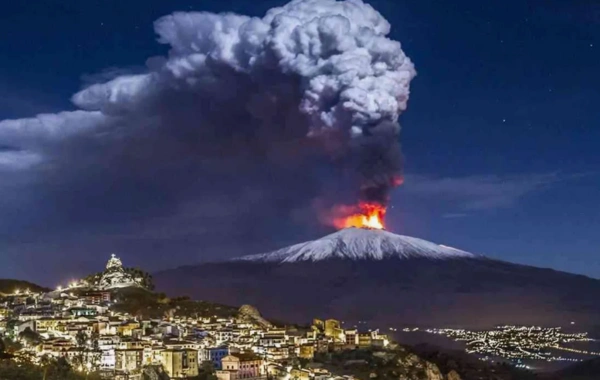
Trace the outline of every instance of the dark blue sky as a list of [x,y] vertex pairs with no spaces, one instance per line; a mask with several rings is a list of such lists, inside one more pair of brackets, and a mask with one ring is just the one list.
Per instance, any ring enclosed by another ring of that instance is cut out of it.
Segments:
[[[368,0],[392,25],[391,39],[399,40],[417,67],[418,75],[412,84],[408,111],[401,117],[406,184],[395,192],[387,221],[391,230],[502,259],[600,277],[600,153],[600,3],[593,0],[510,0],[504,1]],[[152,22],[161,16],[176,11],[233,12],[257,16],[285,1],[247,1],[243,0],[187,1],[44,0],[35,2],[15,1],[2,4],[3,21],[0,28],[0,119],[29,117],[39,113],[74,109],[69,97],[105,69],[141,70],[147,57],[166,54],[167,48],[156,43]],[[190,249],[184,241],[169,247],[169,242],[153,243],[151,248],[140,242],[98,245],[81,239],[67,243],[9,238],[0,241],[7,265],[0,265],[0,277],[14,275],[32,278],[40,272],[25,265],[47,255],[55,255],[75,275],[102,264],[113,249],[130,262],[152,270],[214,258],[217,254]],[[62,275],[45,273],[42,278],[52,282]],[[285,231],[286,242],[295,240],[293,231]],[[192,239],[189,244],[202,244]]]

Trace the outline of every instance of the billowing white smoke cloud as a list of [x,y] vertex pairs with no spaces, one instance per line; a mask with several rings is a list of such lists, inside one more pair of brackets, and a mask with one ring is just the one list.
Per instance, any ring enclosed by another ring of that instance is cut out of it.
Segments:
[[375,124],[385,120],[395,122],[407,105],[410,81],[415,75],[414,65],[402,50],[399,42],[387,39],[391,26],[377,11],[360,0],[295,0],[283,7],[272,9],[261,19],[229,14],[221,15],[206,13],[175,13],[157,20],[154,25],[160,42],[171,45],[169,57],[165,61],[154,60],[149,63],[152,72],[144,75],[119,77],[107,83],[94,85],[73,96],[74,103],[84,109],[115,113],[123,112],[143,102],[154,93],[169,88],[189,87],[195,88],[218,80],[223,65],[241,73],[256,77],[274,70],[301,78],[301,97],[300,110],[310,116],[310,132],[317,133],[333,128],[345,129]]
[[[223,207],[250,196],[242,209],[252,213],[254,207],[264,215],[267,203],[274,203],[272,212],[293,214],[332,186],[326,182],[347,181],[355,192],[372,189],[367,196],[385,202],[388,191],[400,174],[399,126],[396,120],[407,107],[410,83],[415,75],[413,64],[402,50],[399,42],[388,39],[390,25],[375,9],[359,0],[294,0],[287,5],[269,10],[263,18],[198,12],[176,13],[158,19],[155,23],[158,42],[170,45],[169,57],[154,57],[147,60],[147,73],[119,76],[107,82],[92,84],[72,97],[72,101],[80,110],[17,120],[0,121],[0,166],[35,172],[31,177],[40,183],[38,188],[53,194],[41,200],[43,206],[51,205],[67,215],[64,219],[73,222],[85,217],[105,221],[111,210],[120,219],[141,209],[160,208],[183,197],[185,201],[213,196],[226,197],[222,189],[229,186],[230,191],[250,186],[243,195],[232,193]],[[87,207],[92,198],[106,206],[93,212]],[[54,209],[48,209],[48,215],[57,215]],[[331,174],[335,169],[344,175]]]
[[[154,23],[160,42],[172,46],[168,59],[153,59],[148,62],[150,73],[119,77],[106,83],[95,84],[74,95],[72,101],[82,109],[118,115],[141,105],[153,96],[166,89],[195,88],[218,82],[223,66],[258,79],[272,71],[300,78],[301,86],[300,110],[310,117],[309,132],[314,135],[332,129],[361,134],[363,127],[376,124],[384,120],[396,122],[400,113],[407,108],[410,82],[415,75],[414,65],[402,50],[400,43],[386,38],[391,26],[375,9],[359,0],[295,0],[284,6],[269,10],[262,19],[231,14],[191,13],[176,13],[161,18]],[[97,113],[84,114],[76,112],[53,115],[41,115],[34,119],[0,122],[0,141],[7,138],[10,143],[21,135],[39,134],[52,137],[68,133],[74,118],[82,119],[83,124],[102,122]],[[5,137],[13,130],[17,137]],[[39,137],[22,136],[26,139]]]

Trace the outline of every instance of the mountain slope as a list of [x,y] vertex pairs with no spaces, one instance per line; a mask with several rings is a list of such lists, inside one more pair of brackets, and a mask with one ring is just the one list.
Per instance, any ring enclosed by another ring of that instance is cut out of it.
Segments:
[[281,249],[271,253],[247,256],[237,259],[245,261],[258,261],[288,263],[303,261],[318,261],[337,258],[341,259],[362,260],[381,260],[391,258],[423,258],[438,259],[463,258],[475,258],[479,256],[470,253],[445,246],[439,245],[420,239],[395,234],[381,230],[353,228],[348,228],[314,241],[302,243]]
[[383,231],[350,232],[346,230],[315,241],[297,245],[268,254],[247,257],[233,261],[184,267],[155,274],[156,285],[160,290],[227,304],[249,303],[258,307],[267,318],[304,322],[314,317],[337,318],[348,321],[368,321],[383,327],[399,325],[485,327],[501,324],[567,325],[574,320],[579,326],[594,325],[600,321],[600,281],[577,275],[497,261],[412,238],[404,237]]

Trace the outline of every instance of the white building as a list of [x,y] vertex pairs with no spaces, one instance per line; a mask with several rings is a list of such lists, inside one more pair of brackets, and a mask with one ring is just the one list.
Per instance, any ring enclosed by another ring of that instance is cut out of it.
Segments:
[[115,368],[116,361],[115,350],[120,342],[120,337],[115,335],[111,336],[103,336],[99,337],[98,342],[98,348],[102,351],[102,355],[100,359],[100,369],[109,369],[111,370]]

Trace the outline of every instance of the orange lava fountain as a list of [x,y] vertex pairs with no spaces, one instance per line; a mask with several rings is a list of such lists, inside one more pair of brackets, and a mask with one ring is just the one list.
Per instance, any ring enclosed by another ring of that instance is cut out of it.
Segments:
[[356,212],[344,217],[337,218],[332,222],[336,228],[340,229],[352,227],[372,229],[385,229],[384,223],[384,219],[386,211],[385,207],[376,203],[362,203],[358,205]]

